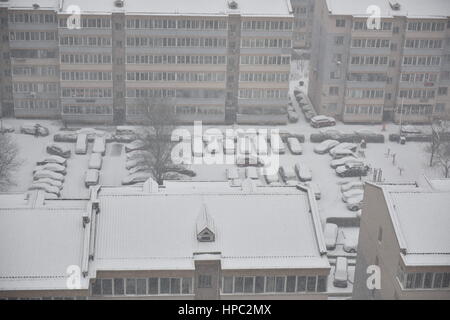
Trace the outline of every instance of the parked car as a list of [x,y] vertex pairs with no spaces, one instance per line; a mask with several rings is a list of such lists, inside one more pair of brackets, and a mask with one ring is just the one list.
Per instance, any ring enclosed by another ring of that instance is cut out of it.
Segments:
[[343,142],[333,148],[332,150],[335,149],[343,149],[352,150],[350,151],[356,152],[358,145],[354,143]]
[[2,124],[0,127],[0,133],[13,133],[15,131],[14,127],[10,126],[11,125]]
[[280,166],[279,171],[279,173],[283,182],[290,185],[294,185],[298,184],[298,177],[294,168],[290,166]]
[[311,126],[315,128],[327,127],[336,125],[336,121],[334,118],[322,115],[319,115],[312,118],[311,119]]
[[134,135],[138,133],[138,129],[136,127],[130,126],[117,126],[116,129],[116,134],[119,135]]
[[137,166],[136,166],[130,169],[128,172],[130,175],[133,174],[140,172],[149,172],[150,168],[149,166],[145,165],[139,165]]
[[35,135],[42,136],[44,137],[49,135],[49,131],[48,128],[41,126],[43,125],[37,124],[26,124],[22,126],[21,125],[20,132],[24,134]]
[[332,160],[330,163],[330,167],[334,169],[335,169],[338,167],[346,165],[348,163],[359,163],[364,164],[365,162],[363,159],[354,157],[355,156],[348,156],[343,158]]
[[92,150],[93,153],[99,153],[103,155],[103,157],[106,153],[106,142],[105,138],[101,136],[100,136],[95,137],[95,138]]
[[272,134],[270,143],[271,145],[271,149],[274,154],[284,154],[286,150],[283,142],[280,136],[278,135],[273,135]]
[[61,181],[55,180],[48,178],[42,178],[34,181],[36,182],[34,183],[42,183],[50,185],[58,188],[61,189],[63,188],[63,183]]
[[153,176],[148,172],[139,172],[134,174],[129,175],[122,180],[122,185],[130,185],[138,183],[143,183]]
[[37,165],[44,165],[48,163],[54,163],[62,165],[67,166],[67,161],[65,158],[55,155],[50,155],[41,160],[37,162]]
[[324,233],[324,237],[327,250],[333,250],[336,248],[336,244],[338,235],[338,227],[336,224],[328,223],[325,226]]
[[34,182],[29,188],[29,190],[41,190],[47,192],[45,193],[53,194],[57,195],[59,198],[60,194],[60,188],[50,185],[50,184]]
[[362,209],[363,199],[363,195],[362,195],[351,198],[350,197],[347,201],[347,208],[351,211],[358,211]]
[[226,154],[235,154],[235,143],[234,139],[230,138],[225,138],[223,146],[225,155]]
[[203,157],[204,149],[204,144],[202,140],[202,139],[193,137],[195,138],[191,140],[191,146],[192,156],[200,158]]
[[47,153],[48,153],[52,155],[56,155],[67,159],[71,157],[71,150],[68,148],[64,146],[56,144],[51,144],[46,147]]
[[266,183],[270,185],[273,184],[279,183],[279,178],[278,174],[265,174],[264,176]]
[[313,180],[312,179],[312,173],[310,169],[305,164],[301,163],[297,163],[296,165],[295,163],[295,170],[300,181],[304,182]]
[[239,177],[239,173],[237,169],[233,167],[226,170],[227,175],[227,179],[231,180],[238,179]]
[[357,157],[355,153],[351,150],[350,149],[346,149],[336,148],[336,147],[331,150],[330,149],[330,154],[334,160],[341,159],[345,157],[351,157],[349,156]]
[[341,186],[341,192],[343,193],[352,190],[364,190],[364,182],[360,181],[351,181],[347,183],[346,183]]
[[237,155],[236,160],[236,165],[239,167],[246,167],[250,166],[259,167],[263,166],[263,164],[260,157],[256,156],[249,154],[251,155]]
[[47,170],[39,170],[41,171],[36,171],[34,174],[34,180],[38,180],[40,179],[47,178],[59,181],[64,182],[65,179],[63,175],[62,174]]
[[345,165],[337,168],[336,167],[336,172],[338,176],[343,177],[356,177],[367,176],[368,173],[370,169],[369,166],[363,164],[353,163],[349,163]]
[[364,193],[364,191],[359,189],[355,189],[347,191],[342,194],[342,200],[346,203],[350,198],[362,196]]
[[75,148],[75,153],[78,154],[85,154],[87,153],[88,145],[88,138],[87,134],[83,133],[79,134],[78,135]]
[[356,253],[357,251],[358,239],[359,238],[346,235],[345,232],[342,232],[344,241],[343,242],[343,250],[348,253]]
[[128,152],[126,155],[127,160],[144,159],[146,159],[150,157],[151,155],[151,153],[147,151],[140,150],[136,150],[134,151]]
[[238,138],[237,142],[238,150],[239,155],[246,155],[255,154],[254,151],[254,146],[250,137],[245,136],[243,137]]
[[102,168],[103,158],[101,154],[99,153],[92,153],[89,160],[88,167],[90,169],[95,169],[99,170]]
[[297,138],[293,137],[291,137],[287,139],[287,143],[288,147],[292,154],[297,155],[298,155],[302,154],[303,150],[303,149],[300,143]]
[[315,153],[320,154],[324,154],[328,152],[340,143],[336,140],[326,140],[315,146],[314,151]]
[[422,132],[422,130],[412,125],[404,125],[403,127],[402,125],[401,132],[403,134],[421,134]]
[[304,185],[312,191],[314,195],[316,200],[320,200],[321,198],[321,192],[318,184],[314,182],[305,182]]
[[247,167],[245,168],[246,178],[249,178],[253,180],[258,180],[259,178],[258,172],[257,168],[253,167]]
[[290,123],[294,123],[298,122],[299,118],[298,114],[294,109],[293,111],[292,109],[287,111],[288,119]]
[[146,159],[142,158],[135,158],[137,159],[127,160],[126,163],[126,169],[129,170],[137,166],[143,165],[147,163]]
[[66,175],[67,171],[65,166],[54,163],[49,163],[47,164],[35,167],[33,173],[37,171],[48,170],[50,171],[59,173],[63,175]]
[[125,152],[130,152],[138,150],[143,150],[145,146],[145,142],[141,140],[136,140],[132,142],[125,145]]
[[342,288],[346,288],[347,287],[348,275],[348,265],[347,258],[343,257],[337,257],[336,262],[336,264],[334,272],[334,276],[333,285],[336,287]]
[[258,155],[267,155],[268,153],[268,143],[267,138],[263,135],[257,135],[253,140],[255,150]]
[[90,169],[88,170],[87,170],[85,178],[85,185],[88,189],[90,186],[94,186],[98,184],[100,175],[99,170],[94,169]]

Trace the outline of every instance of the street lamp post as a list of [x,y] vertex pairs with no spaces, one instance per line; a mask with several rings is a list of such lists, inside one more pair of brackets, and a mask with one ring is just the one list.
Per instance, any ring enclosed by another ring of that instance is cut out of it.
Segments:
[[400,110],[400,114],[399,129],[399,143],[402,135],[403,116],[404,99],[404,98],[403,96],[402,98]]

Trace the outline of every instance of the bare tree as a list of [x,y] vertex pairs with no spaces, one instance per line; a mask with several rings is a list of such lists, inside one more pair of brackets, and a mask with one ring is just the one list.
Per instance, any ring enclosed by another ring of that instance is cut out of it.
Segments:
[[174,110],[174,104],[171,100],[165,99],[160,99],[153,98],[141,101],[141,107],[144,111],[144,120],[147,128],[140,135],[140,139],[144,141],[144,150],[146,151],[145,160],[153,177],[157,183],[161,185],[169,173],[189,174],[193,172],[181,166],[173,164],[171,157],[172,150],[175,144],[171,139],[172,133],[176,126],[176,120]]
[[8,187],[15,183],[13,175],[16,170],[20,167],[21,163],[18,156],[19,154],[19,150],[16,144],[13,140],[10,135],[6,134],[0,134],[0,191],[4,191],[8,189]]
[[444,178],[449,178],[450,176],[450,141],[445,141],[440,143],[440,145],[436,153],[435,158],[436,158],[435,163],[438,167],[440,167],[444,176]]
[[431,140],[426,146],[424,150],[430,154],[429,166],[431,167],[435,165],[435,157],[437,153],[440,149],[442,143],[449,138],[450,134],[450,126],[449,122],[445,121],[434,121],[431,125]]

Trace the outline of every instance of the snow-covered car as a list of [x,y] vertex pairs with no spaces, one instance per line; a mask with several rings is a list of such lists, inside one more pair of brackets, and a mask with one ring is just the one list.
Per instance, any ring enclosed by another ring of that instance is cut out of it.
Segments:
[[340,177],[358,177],[367,176],[370,169],[368,165],[358,163],[354,163],[350,162],[343,166],[336,168],[336,174]]
[[333,285],[336,287],[342,288],[346,288],[347,287],[348,275],[348,265],[347,258],[343,257],[337,257],[336,262],[336,264],[334,272],[334,276]]
[[360,189],[354,189],[347,191],[343,193],[342,194],[342,199],[346,204],[349,199],[354,197],[361,196],[364,194],[364,191]]
[[293,111],[292,109],[287,111],[288,119],[290,123],[296,123],[299,119],[298,113],[294,110]]
[[33,173],[37,171],[47,170],[59,173],[63,175],[66,175],[67,171],[65,166],[54,163],[49,163],[47,164],[35,167]]
[[67,166],[67,161],[65,158],[55,155],[50,155],[37,162],[37,165],[44,165],[50,163],[54,163],[62,165]]
[[126,169],[129,170],[137,166],[143,165],[147,163],[146,159],[142,158],[136,158],[138,159],[128,160],[126,162]]
[[52,155],[56,155],[68,159],[66,158],[70,158],[71,154],[71,150],[68,147],[56,144],[49,144],[46,149],[48,154]]
[[235,142],[233,138],[226,138],[224,141],[223,145],[224,153],[227,154],[235,154]]
[[312,191],[314,195],[316,200],[320,200],[321,198],[321,192],[320,188],[318,184],[314,182],[306,182],[302,184],[308,188]]
[[253,140],[255,150],[258,155],[267,155],[268,153],[268,143],[267,138],[263,135],[257,135]]
[[332,160],[330,163],[330,167],[334,169],[335,169],[338,167],[343,166],[349,163],[353,163],[364,164],[365,162],[363,159],[354,157],[355,156],[349,156],[339,159]]
[[239,177],[239,173],[237,169],[233,167],[226,170],[227,175],[227,179],[231,180],[238,179]]
[[325,127],[334,126],[336,125],[336,121],[334,118],[322,115],[319,115],[312,118],[311,119],[311,126],[315,128]]
[[21,126],[20,131],[21,133],[25,134],[42,136],[44,137],[49,135],[49,132],[48,128],[41,126],[43,125],[37,124],[26,124]]
[[90,169],[95,169],[99,170],[102,168],[103,158],[101,154],[99,153],[92,153],[89,160],[88,167]]
[[347,208],[351,211],[358,211],[362,209],[363,199],[363,195],[362,195],[351,198],[350,197],[347,201]]
[[139,172],[134,174],[129,175],[122,180],[122,185],[130,185],[138,183],[143,183],[153,176],[148,172]]
[[265,174],[264,176],[266,183],[270,185],[274,184],[279,183],[279,178],[278,174]]
[[133,174],[140,172],[149,172],[150,168],[149,166],[145,165],[139,165],[137,166],[136,166],[130,169],[128,172],[130,175]]
[[336,244],[338,235],[338,227],[336,224],[328,223],[325,226],[324,233],[324,237],[327,250],[333,250],[336,248]]
[[34,182],[29,188],[29,190],[41,190],[47,192],[45,193],[53,194],[57,195],[59,198],[60,194],[60,188],[53,186],[49,184],[44,183],[40,183]]
[[147,151],[139,150],[135,150],[135,151],[128,152],[126,156],[127,160],[143,159],[147,159],[152,155]]
[[279,171],[280,176],[284,183],[291,185],[297,185],[298,183],[298,177],[295,170],[292,166],[280,166]]
[[236,165],[239,167],[246,167],[250,166],[259,167],[263,166],[263,164],[260,157],[252,155],[238,155],[236,158]]
[[40,179],[47,178],[63,182],[65,179],[63,175],[62,174],[47,170],[42,170],[34,172],[34,180],[38,180]]
[[93,169],[88,169],[85,176],[85,185],[88,189],[90,186],[94,186],[98,184],[99,182],[100,175],[99,170]]
[[257,168],[253,167],[247,167],[245,168],[246,178],[251,178],[249,179],[255,180],[259,179],[258,170]]
[[296,163],[295,166],[295,170],[298,177],[300,181],[304,182],[313,180],[312,179],[312,173],[308,166],[307,166],[303,163]]
[[351,157],[349,156],[357,157],[355,153],[351,150],[350,149],[332,148],[334,149],[330,150],[330,154],[334,160],[340,159],[346,157]]
[[88,145],[88,138],[87,134],[83,133],[79,134],[78,134],[76,143],[75,148],[75,154],[85,154],[87,153]]
[[14,127],[10,126],[11,125],[2,124],[0,127],[0,133],[13,133],[15,131]]
[[286,150],[283,142],[280,136],[278,135],[273,135],[272,134],[270,143],[271,147],[271,151],[275,154],[284,154]]
[[63,183],[61,181],[55,180],[48,178],[42,178],[34,181],[36,182],[34,183],[42,183],[50,185],[58,188],[61,189],[63,188]]
[[326,140],[314,147],[314,152],[318,154],[325,154],[339,144],[339,141],[335,140]]
[[125,145],[125,150],[127,153],[138,150],[143,150],[145,147],[145,142],[141,140],[136,140],[130,143]]
[[344,233],[343,231],[343,250],[348,253],[355,253],[357,252],[358,238],[354,236],[346,235],[345,231]]
[[298,139],[294,137],[291,137],[287,139],[287,143],[288,147],[292,154],[297,155],[298,155],[302,154],[303,150],[303,149]]
[[254,146],[250,137],[239,137],[237,141],[237,146],[239,155],[247,155],[254,154]]
[[412,125],[404,125],[403,127],[402,125],[401,132],[403,134],[421,134],[422,132],[422,130]]
[[101,136],[100,136],[95,137],[95,138],[92,150],[93,153],[99,153],[103,155],[107,154],[106,153],[106,142],[105,138]]
[[357,150],[358,146],[357,144],[353,143],[343,142],[333,148],[334,149],[346,149],[350,150],[354,152]]
[[364,190],[364,182],[360,181],[351,181],[341,185],[341,192],[343,193],[352,190]]
[[116,129],[116,134],[119,135],[136,135],[138,132],[138,128],[131,126],[117,126]]

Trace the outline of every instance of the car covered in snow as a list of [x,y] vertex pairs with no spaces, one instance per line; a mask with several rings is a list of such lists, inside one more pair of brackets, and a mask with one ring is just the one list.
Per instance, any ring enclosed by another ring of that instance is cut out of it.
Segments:
[[99,153],[103,155],[107,154],[106,153],[106,141],[104,137],[102,136],[96,136],[94,142],[92,150],[93,153]]
[[341,192],[343,193],[352,190],[364,190],[364,182],[362,181],[351,181],[341,185]]
[[55,180],[48,178],[42,178],[34,181],[36,182],[34,183],[42,183],[50,185],[58,188],[61,189],[63,188],[63,183],[61,181]]
[[312,179],[312,173],[310,169],[306,164],[300,162],[295,164],[295,171],[300,181],[304,182],[313,180]]
[[143,183],[153,176],[152,175],[152,174],[148,172],[137,172],[139,173],[131,174],[129,175],[122,180],[122,185],[131,185],[139,183]]
[[139,165],[130,169],[128,172],[130,175],[133,174],[140,172],[148,172],[150,171],[150,167],[147,165]]
[[351,236],[347,234],[344,232],[342,232],[343,236],[343,250],[348,253],[355,253],[357,252],[358,238],[355,236]]
[[347,287],[348,275],[348,265],[347,258],[343,257],[337,257],[336,260],[336,264],[334,272],[334,276],[333,285],[336,287],[341,288],[345,288]]
[[62,145],[56,144],[49,144],[46,149],[48,154],[52,155],[56,155],[67,159],[71,157],[71,152],[70,148],[67,147]]
[[263,158],[261,158],[257,156],[249,154],[250,155],[238,155],[236,158],[236,165],[239,167],[246,167],[250,166],[257,167],[261,167],[264,165],[262,161]]
[[226,154],[235,154],[235,142],[233,138],[228,138],[224,139],[223,147],[225,155]]
[[280,176],[283,182],[290,185],[297,185],[299,181],[298,182],[298,177],[295,170],[292,166],[280,166],[279,171]]
[[99,182],[100,175],[99,170],[93,169],[88,169],[85,176],[85,185],[88,189],[90,186],[94,186],[98,184]]
[[349,156],[339,159],[332,160],[330,163],[330,167],[334,169],[335,169],[338,167],[343,166],[349,163],[359,163],[363,164],[365,163],[364,159],[353,157],[355,156]]
[[291,109],[287,111],[288,119],[290,123],[294,123],[298,122],[299,118],[299,117],[298,113],[294,110]]
[[258,169],[254,167],[246,167],[245,170],[246,178],[249,178],[253,180],[258,180],[259,178]]
[[330,149],[330,154],[334,160],[340,159],[346,157],[351,157],[349,156],[357,157],[355,153],[351,150],[350,149],[346,149],[336,148],[336,147],[331,150]]
[[125,145],[125,150],[127,153],[130,152],[138,150],[143,150],[145,147],[145,142],[142,140],[136,140],[132,142]]
[[294,137],[291,137],[287,138],[287,143],[288,147],[292,154],[297,155],[298,155],[302,154],[303,150],[303,149],[298,139]]
[[62,165],[67,166],[67,161],[65,158],[55,155],[51,155],[44,158],[37,162],[37,165],[44,165],[50,163],[54,163]]
[[276,184],[280,183],[278,174],[265,174],[264,176],[266,183],[270,185]]
[[88,164],[88,168],[91,169],[95,169],[99,170],[102,168],[103,158],[101,154],[99,153],[92,153],[89,160]]
[[343,142],[333,148],[332,150],[335,149],[343,149],[352,150],[350,151],[356,152],[358,145],[354,143]]
[[67,171],[65,166],[54,163],[50,163],[35,167],[34,171],[33,172],[44,170],[47,170],[59,173],[63,175],[66,175]]
[[144,159],[148,159],[151,155],[151,153],[147,151],[140,150],[136,150],[134,151],[128,152],[126,156],[127,160]]
[[329,152],[332,149],[339,144],[339,141],[335,140],[325,140],[314,147],[314,152],[318,154],[325,154]]
[[60,188],[53,186],[49,184],[43,183],[34,182],[29,188],[29,190],[41,190],[45,192],[50,194],[54,194],[58,196],[59,198],[60,194]]
[[362,196],[364,193],[364,191],[360,189],[354,189],[347,191],[343,193],[342,194],[342,200],[346,203],[350,198]]
[[336,244],[338,235],[338,226],[335,224],[331,223],[327,223],[325,226],[324,233],[324,237],[327,250],[333,250],[336,248]]
[[284,154],[286,150],[282,139],[281,139],[280,135],[274,134],[276,135],[271,135],[271,139],[270,143],[271,147],[271,151],[275,154]]
[[6,133],[13,133],[15,131],[14,127],[10,126],[11,125],[1,124],[0,127],[0,132],[1,134]]
[[312,118],[311,117],[311,122],[310,122],[312,127],[317,128],[333,126],[337,125],[336,124],[336,120],[333,118],[328,116],[320,115],[319,115]]
[[38,180],[40,179],[47,178],[55,180],[62,182],[64,182],[65,179],[63,175],[59,173],[48,170],[41,170],[34,172],[33,176],[34,180]]
[[127,160],[126,163],[126,169],[129,170],[137,166],[145,165],[147,162],[147,160],[143,158],[135,158],[137,159]]
[[363,195],[359,195],[361,196],[356,196],[348,199],[346,204],[347,208],[351,211],[358,211],[362,209],[363,199]]
[[25,134],[42,136],[44,137],[49,135],[49,129],[39,124],[25,124],[21,126],[20,131],[21,133]]
[[370,167],[364,164],[356,163],[347,163],[346,165],[336,168],[336,174],[340,177],[358,177],[367,176],[369,172],[370,168]]

